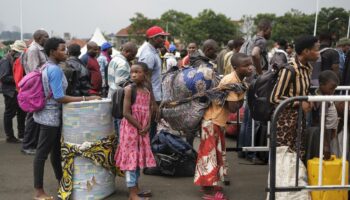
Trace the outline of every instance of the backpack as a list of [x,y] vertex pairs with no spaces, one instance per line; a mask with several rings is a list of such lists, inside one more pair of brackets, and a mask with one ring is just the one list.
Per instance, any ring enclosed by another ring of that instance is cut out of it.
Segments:
[[19,91],[19,82],[21,81],[25,74],[23,65],[22,61],[25,54],[25,51],[14,61],[13,66],[13,76],[15,83],[17,91]]
[[[241,48],[239,52],[242,53],[243,53],[249,56],[252,56],[252,52],[255,44],[256,44],[256,42],[263,39],[264,38],[254,36],[254,37],[250,39],[245,41]],[[268,65],[267,54],[266,52],[262,52],[263,56],[261,58],[261,65],[264,70]],[[260,50],[263,51],[263,49]]]
[[321,73],[322,69],[322,58],[321,54],[326,51],[331,49],[332,50],[336,50],[332,48],[325,48],[319,51],[320,55],[316,62],[311,62],[309,63],[313,66],[313,70],[311,76],[311,85],[314,86],[319,86],[319,82],[318,77],[319,79],[319,74]]
[[162,175],[180,177],[193,177],[195,172],[196,163],[197,157],[197,153],[191,145],[190,145],[180,137],[161,130],[158,134],[156,134],[152,140],[152,151],[154,155],[156,162],[157,166],[150,168],[145,168],[144,173],[148,175]]
[[46,99],[43,86],[42,79],[42,71],[45,69],[46,65],[43,65],[39,70],[35,70],[29,73],[25,76],[23,78],[18,84],[19,88],[19,92],[17,97],[19,106],[23,111],[31,113],[40,111],[41,110],[45,107],[46,103]]
[[273,90],[277,81],[279,73],[281,69],[286,68],[292,72],[292,83],[295,79],[295,71],[293,67],[287,63],[283,64],[285,65],[279,66],[275,66],[271,69],[261,75],[255,80],[251,84],[248,90],[248,99],[247,97],[250,113],[253,119],[257,121],[269,121],[272,113],[274,109],[274,105],[270,101],[270,97]]
[[112,98],[112,116],[116,119],[122,119],[123,117],[123,111],[124,93],[124,88],[129,85],[131,84],[131,104],[132,106],[135,102],[136,98],[136,85],[131,82],[127,80],[119,85],[117,87],[116,91],[113,93]]

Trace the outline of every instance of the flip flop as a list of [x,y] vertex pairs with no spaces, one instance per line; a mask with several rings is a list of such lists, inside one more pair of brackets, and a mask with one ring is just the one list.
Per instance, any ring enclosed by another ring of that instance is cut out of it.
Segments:
[[140,192],[137,194],[139,197],[152,197],[152,193],[151,190],[144,190]]
[[37,200],[54,200],[54,197],[52,196],[47,196],[45,197],[35,197],[32,199]]
[[214,195],[205,195],[201,198],[204,200],[228,200],[224,195],[222,192],[218,192]]

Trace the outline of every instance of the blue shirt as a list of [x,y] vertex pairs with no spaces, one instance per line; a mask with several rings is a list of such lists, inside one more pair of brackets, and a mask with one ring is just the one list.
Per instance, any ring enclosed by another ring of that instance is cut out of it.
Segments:
[[153,93],[156,101],[161,101],[162,99],[161,86],[161,70],[162,62],[158,53],[158,52],[151,44],[147,43],[141,52],[138,60],[139,62],[143,62],[147,64],[149,69],[150,69],[152,76],[151,75],[152,87]]
[[42,81],[45,94],[48,98],[46,100],[46,104],[43,110],[34,113],[33,117],[35,122],[43,125],[55,127],[59,127],[61,120],[61,104],[56,100],[65,96],[65,91],[68,85],[66,78],[61,68],[56,64],[51,61],[48,61],[44,70],[42,72]]

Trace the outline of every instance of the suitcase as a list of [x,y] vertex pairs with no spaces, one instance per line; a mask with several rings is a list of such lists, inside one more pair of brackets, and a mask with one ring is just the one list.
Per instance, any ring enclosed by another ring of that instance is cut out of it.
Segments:
[[[330,160],[323,160],[322,185],[341,185],[342,164],[342,160],[334,155],[332,155]],[[329,190],[327,191],[317,191],[311,192],[312,200],[348,200],[348,190]],[[309,185],[318,185],[318,176],[319,162],[319,158],[313,158],[307,162],[308,181]],[[346,164],[346,173],[345,184],[348,184],[348,173],[349,166],[347,161]]]

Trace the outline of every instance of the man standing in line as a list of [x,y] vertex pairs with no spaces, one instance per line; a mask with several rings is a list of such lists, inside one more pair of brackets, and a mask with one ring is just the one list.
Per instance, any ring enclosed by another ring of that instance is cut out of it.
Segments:
[[225,56],[227,53],[232,51],[234,47],[234,40],[229,40],[226,47],[220,51],[220,53],[218,54],[216,62],[217,62],[217,70],[216,68],[217,72],[221,75],[224,74],[224,69],[225,65],[224,64],[224,60]]
[[19,106],[17,100],[17,94],[16,87],[13,75],[13,64],[16,59],[23,53],[26,48],[26,44],[22,41],[18,40],[12,45],[10,45],[10,50],[8,54],[0,61],[0,78],[3,96],[4,96],[5,105],[4,120],[3,120],[6,137],[6,142],[11,143],[20,143],[21,141],[17,139],[14,135],[13,125],[12,120],[17,115],[18,138],[23,138],[24,134],[25,126],[25,120],[26,114]]
[[[157,116],[159,112],[158,106],[162,99],[161,88],[161,76],[162,62],[157,49],[163,47],[165,42],[165,36],[170,35],[164,31],[161,27],[157,26],[153,26],[146,31],[147,42],[140,53],[138,61],[146,63],[151,72],[151,77],[152,89],[155,102],[152,107],[153,111]],[[157,124],[153,118],[151,123],[150,138],[151,140],[156,133]]]
[[90,72],[90,77],[91,89],[89,90],[89,94],[92,95],[100,95],[102,91],[102,77],[100,69],[100,66],[97,60],[97,57],[100,51],[100,48],[95,42],[91,41],[87,43],[87,53],[81,57],[81,60]]
[[111,56],[112,54],[112,45],[108,42],[106,42],[102,44],[101,48],[101,52],[98,58],[97,59],[100,66],[100,70],[102,78],[102,96],[105,97],[107,96],[108,90],[107,77],[108,71],[107,73],[108,68],[108,64],[109,64],[112,58]]
[[[267,41],[271,35],[272,27],[271,22],[267,20],[263,19],[258,23],[258,31],[256,35],[252,39],[245,41],[240,50],[240,53],[244,53],[250,56],[252,56],[254,68],[253,73],[250,77],[247,77],[248,84],[259,75],[268,70],[268,62]],[[239,147],[247,146],[251,146],[252,128],[252,120],[249,109],[247,103],[243,106],[245,107],[243,124],[242,124],[239,137]],[[256,164],[262,164],[262,161],[256,157],[256,152],[248,152],[246,155],[240,152],[239,157],[245,157],[249,160]],[[258,122],[255,123],[258,124]]]
[[[25,54],[23,58],[23,65],[26,75],[36,69],[38,69],[46,62],[48,58],[44,51],[44,47],[43,47],[47,40],[48,40],[49,36],[47,32],[43,30],[36,30],[33,35],[34,40],[29,47]],[[21,151],[25,154],[31,155],[35,154],[38,138],[39,130],[39,125],[34,121],[33,117],[33,113],[27,113],[27,117],[26,117],[24,137]]]
[[[114,93],[119,86],[120,88],[122,84],[129,80],[130,80],[130,70],[131,62],[135,57],[137,53],[137,45],[132,42],[126,42],[122,47],[121,53],[115,56],[111,61],[108,66],[108,83],[109,87],[108,98],[112,98],[113,93]],[[119,139],[119,124],[120,126],[121,119],[114,118],[115,131],[117,136],[117,139]]]

